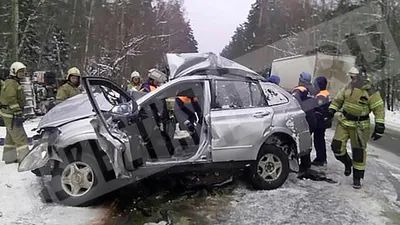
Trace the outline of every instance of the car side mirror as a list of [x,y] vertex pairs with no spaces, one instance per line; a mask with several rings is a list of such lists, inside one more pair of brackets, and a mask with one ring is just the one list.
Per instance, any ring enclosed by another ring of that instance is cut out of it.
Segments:
[[115,106],[111,109],[111,111],[113,114],[124,115],[129,115],[134,114],[137,110],[138,107],[137,106],[136,102],[131,100],[131,101],[119,104]]

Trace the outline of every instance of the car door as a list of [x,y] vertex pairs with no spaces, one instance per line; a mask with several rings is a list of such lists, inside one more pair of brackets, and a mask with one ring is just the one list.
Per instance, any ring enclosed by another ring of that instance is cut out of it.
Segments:
[[213,98],[211,114],[212,140],[211,139],[212,155],[213,161],[238,161],[255,159],[255,158],[267,132],[272,123],[273,113],[272,108],[268,106],[259,83],[240,80],[217,80],[213,82]]
[[138,109],[135,99],[122,89],[115,83],[105,78],[97,77],[83,77],[82,82],[94,111],[95,116],[91,123],[96,133],[100,147],[108,156],[112,164],[115,173],[117,177],[129,177],[129,172],[134,170],[144,165],[143,161],[142,152],[137,149],[139,141],[136,137],[135,132],[134,120]]

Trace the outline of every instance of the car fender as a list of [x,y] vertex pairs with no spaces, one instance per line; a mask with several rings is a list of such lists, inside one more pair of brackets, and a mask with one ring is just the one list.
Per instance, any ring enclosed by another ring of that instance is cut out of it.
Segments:
[[77,120],[59,127],[58,128],[61,132],[59,136],[59,138],[56,144],[57,148],[65,148],[72,145],[83,141],[92,140],[97,140],[97,137],[93,127],[90,123],[90,121],[94,118],[84,118],[86,119]]

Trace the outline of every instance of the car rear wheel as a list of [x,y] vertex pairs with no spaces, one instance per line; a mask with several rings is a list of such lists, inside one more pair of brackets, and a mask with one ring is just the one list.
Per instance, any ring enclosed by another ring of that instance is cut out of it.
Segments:
[[251,164],[251,180],[253,187],[257,189],[270,190],[278,188],[282,186],[285,181],[286,181],[290,171],[289,167],[289,163],[288,156],[278,147],[274,145],[266,145],[261,148],[258,154],[257,160]]
[[56,201],[62,204],[73,206],[85,206],[93,204],[96,199],[95,190],[97,186],[101,186],[105,182],[100,179],[101,175],[101,171],[99,164],[94,155],[89,152],[79,150],[73,147],[70,151],[66,152],[65,157],[61,156],[63,162],[57,162],[51,173],[52,177],[51,182],[51,195],[56,198]]

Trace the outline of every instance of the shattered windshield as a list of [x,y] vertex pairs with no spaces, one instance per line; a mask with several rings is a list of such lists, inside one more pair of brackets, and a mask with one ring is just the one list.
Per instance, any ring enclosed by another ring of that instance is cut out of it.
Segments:
[[399,224],[400,218],[400,36],[400,0],[0,0],[0,157],[0,225],[28,224],[59,225],[84,224],[186,225],[309,224],[360,224],[364,225]]

